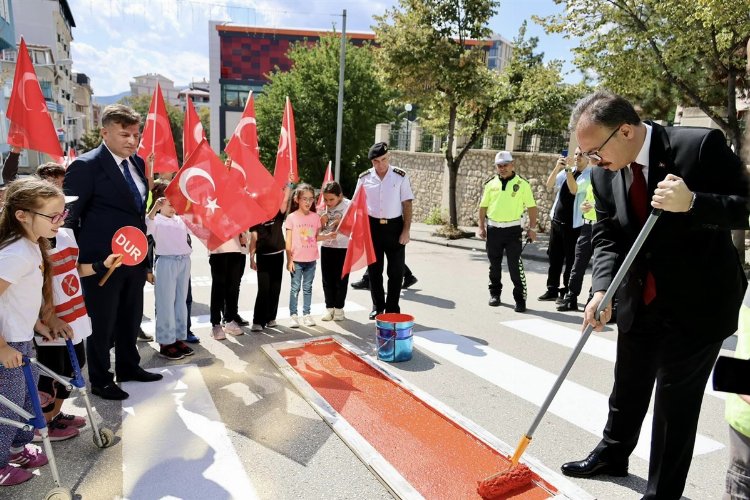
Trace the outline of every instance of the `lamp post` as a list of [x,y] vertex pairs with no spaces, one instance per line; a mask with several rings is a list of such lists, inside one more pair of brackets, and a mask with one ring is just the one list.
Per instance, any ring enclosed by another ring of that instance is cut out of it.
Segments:
[[411,103],[407,103],[404,107],[406,114],[406,139],[405,150],[410,151],[410,137],[409,133],[410,133],[409,129],[410,125],[410,114],[413,108]]

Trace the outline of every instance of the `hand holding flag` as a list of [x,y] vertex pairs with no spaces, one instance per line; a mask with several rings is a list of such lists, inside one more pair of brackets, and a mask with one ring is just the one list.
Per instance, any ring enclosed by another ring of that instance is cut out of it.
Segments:
[[154,166],[154,172],[177,172],[179,168],[173,136],[161,89],[158,82],[152,98],[137,155],[145,160],[150,153],[155,153],[160,162]]
[[349,244],[347,249],[341,277],[370,265],[376,261],[376,257],[371,235],[367,207],[366,191],[360,188],[356,191],[349,208],[339,224],[337,232],[349,236]]

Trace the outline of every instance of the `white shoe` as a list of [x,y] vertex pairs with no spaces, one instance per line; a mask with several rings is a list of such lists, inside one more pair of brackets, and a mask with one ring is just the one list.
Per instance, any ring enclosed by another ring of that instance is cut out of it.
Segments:
[[240,326],[234,321],[227,322],[224,326],[225,331],[231,335],[236,336],[243,335],[244,333]]
[[334,319],[334,309],[332,308],[327,308],[326,312],[321,318],[322,321],[330,321]]
[[345,316],[344,311],[343,309],[335,308],[334,311],[333,316],[333,320],[336,321],[341,321],[346,319]]
[[267,322],[266,326],[269,327],[276,327],[278,325],[276,321],[277,320],[271,320]]
[[211,336],[216,340],[225,340],[226,338],[224,330],[221,325],[216,325],[212,326]]
[[303,322],[305,326],[315,326],[316,324],[312,317],[309,315],[305,315],[303,318]]
[[261,325],[257,324],[252,324],[251,329],[251,331],[255,332],[259,332],[263,330],[263,328]]
[[290,328],[299,328],[300,326],[300,322],[298,316],[299,315],[293,314],[290,318]]

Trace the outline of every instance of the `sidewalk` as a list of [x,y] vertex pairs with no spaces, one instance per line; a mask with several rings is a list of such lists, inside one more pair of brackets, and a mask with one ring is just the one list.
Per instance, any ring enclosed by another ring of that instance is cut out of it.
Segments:
[[[440,236],[433,236],[433,234],[440,226],[421,223],[412,223],[411,228],[411,240],[441,245],[451,247],[485,252],[485,241],[476,236],[478,229],[476,226],[470,227],[460,227],[460,229],[475,234],[470,238],[465,238],[454,240],[450,240]],[[549,235],[546,233],[539,233],[535,242],[527,245],[522,254],[522,258],[525,259],[546,262],[548,261],[547,250],[549,242]]]

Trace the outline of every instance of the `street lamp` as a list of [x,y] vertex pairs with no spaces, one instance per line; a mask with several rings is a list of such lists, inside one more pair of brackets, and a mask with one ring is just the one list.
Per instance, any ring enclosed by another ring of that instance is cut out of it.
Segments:
[[405,149],[410,152],[410,137],[409,133],[410,121],[410,114],[413,108],[411,103],[407,103],[404,107],[406,114],[406,144]]

